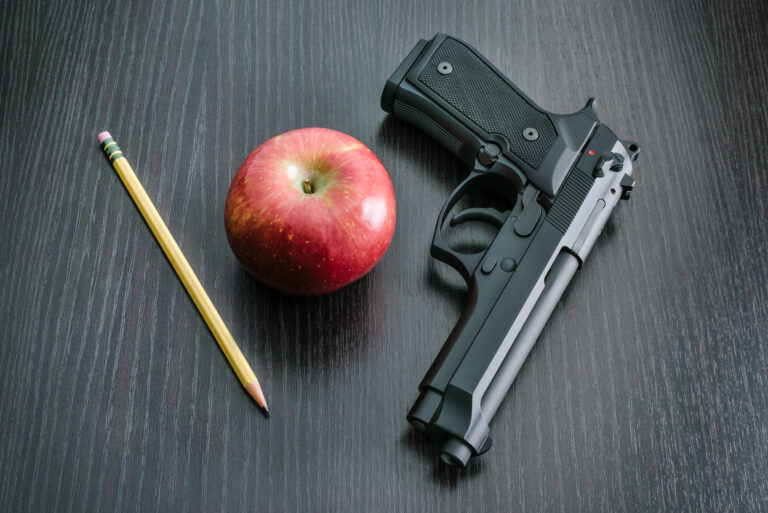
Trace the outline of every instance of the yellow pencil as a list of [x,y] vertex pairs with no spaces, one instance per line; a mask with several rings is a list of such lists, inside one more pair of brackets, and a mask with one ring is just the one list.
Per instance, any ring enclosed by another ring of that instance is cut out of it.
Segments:
[[269,412],[263,392],[255,375],[181,251],[120,149],[110,134],[105,131],[98,135],[98,139],[105,154],[112,164],[178,275],[243,386],[268,416]]

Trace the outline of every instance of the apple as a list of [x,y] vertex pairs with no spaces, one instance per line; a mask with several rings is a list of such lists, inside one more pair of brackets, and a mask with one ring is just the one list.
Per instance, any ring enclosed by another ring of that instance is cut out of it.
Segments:
[[318,295],[336,290],[362,277],[379,261],[389,246],[395,228],[396,212],[393,187],[387,171],[371,150],[351,136],[327,128],[305,128],[290,131],[269,139],[253,151],[241,165],[230,186],[225,207],[225,229],[230,247],[239,261],[253,276],[273,289],[292,295]]

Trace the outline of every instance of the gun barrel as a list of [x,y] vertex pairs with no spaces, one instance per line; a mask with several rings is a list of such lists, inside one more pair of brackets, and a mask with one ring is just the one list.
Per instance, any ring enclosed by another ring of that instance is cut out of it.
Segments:
[[484,415],[490,420],[495,414],[502,400],[506,394],[563,293],[579,267],[579,260],[572,254],[564,249],[557,257],[545,279],[545,288],[490,385],[482,401]]
[[[563,250],[557,257],[545,279],[545,287],[525,323],[513,343],[503,362],[488,388],[482,400],[483,417],[490,422],[517,375],[563,293],[579,267],[579,260],[570,252]],[[472,454],[471,448],[461,440],[453,436],[447,436],[441,446],[441,458],[445,463],[455,466],[465,466]]]

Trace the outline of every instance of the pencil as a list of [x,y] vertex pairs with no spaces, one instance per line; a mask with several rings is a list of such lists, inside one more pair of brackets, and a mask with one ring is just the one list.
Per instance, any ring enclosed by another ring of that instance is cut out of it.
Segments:
[[242,385],[268,416],[269,412],[263,392],[254,373],[190,266],[117,144],[107,131],[98,134],[98,140],[105,154],[130,194],[189,294],[240,381]]

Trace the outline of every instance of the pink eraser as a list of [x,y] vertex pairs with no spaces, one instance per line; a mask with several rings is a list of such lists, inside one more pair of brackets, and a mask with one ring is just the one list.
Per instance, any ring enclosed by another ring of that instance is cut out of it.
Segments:
[[107,131],[103,131],[98,135],[98,139],[99,143],[102,143],[105,139],[110,138],[112,137],[110,133]]

